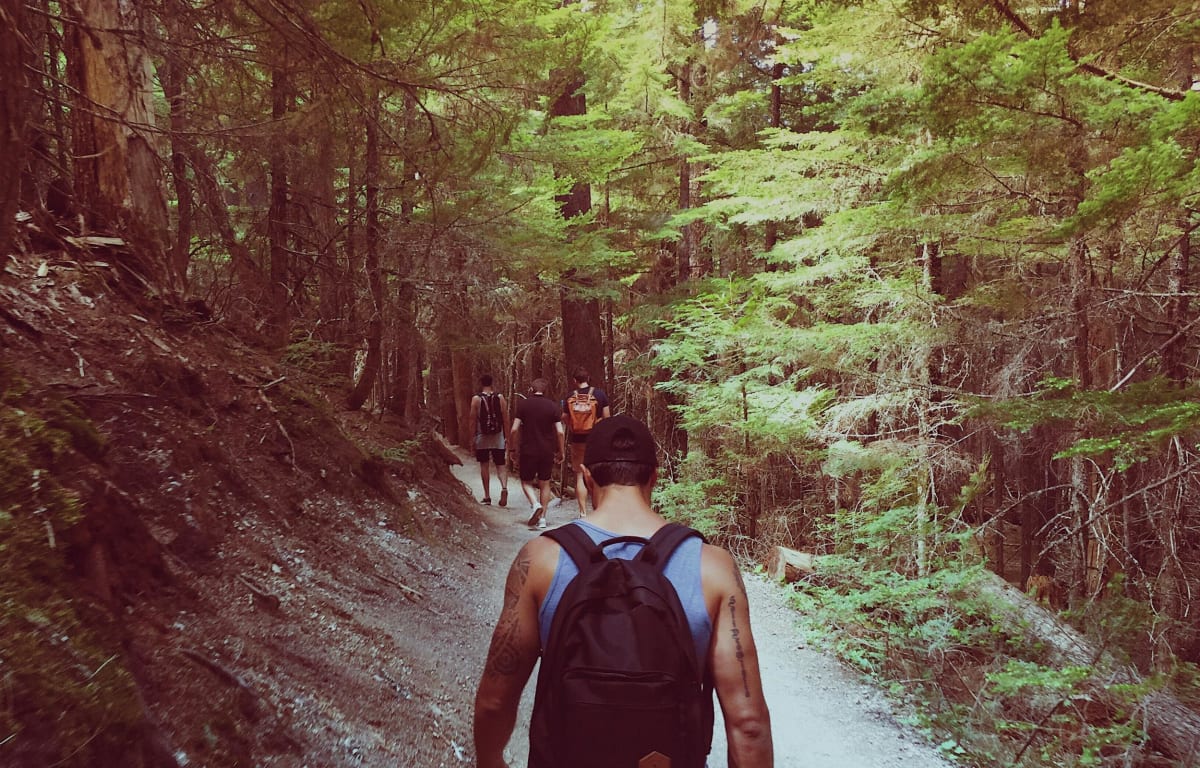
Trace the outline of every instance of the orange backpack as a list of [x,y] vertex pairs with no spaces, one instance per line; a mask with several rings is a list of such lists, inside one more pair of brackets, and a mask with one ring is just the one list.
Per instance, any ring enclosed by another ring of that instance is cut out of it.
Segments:
[[567,400],[567,410],[569,414],[571,430],[573,434],[586,434],[590,432],[598,419],[598,402],[593,393],[594,387],[589,387],[586,393],[574,392]]

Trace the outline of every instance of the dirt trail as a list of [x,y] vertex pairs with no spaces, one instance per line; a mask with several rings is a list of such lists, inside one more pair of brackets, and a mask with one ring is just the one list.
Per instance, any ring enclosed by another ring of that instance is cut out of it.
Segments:
[[[745,577],[751,605],[752,625],[759,651],[767,700],[771,709],[777,768],[949,768],[950,764],[919,734],[901,723],[881,691],[859,682],[853,674],[831,657],[805,645],[783,589],[757,576]],[[515,552],[534,534],[523,525],[530,509],[514,477],[509,483],[509,507],[479,505],[493,542],[487,559],[480,553],[479,606],[482,622],[490,625],[498,614],[504,576]],[[506,753],[513,768],[525,767],[527,729],[533,684],[527,685],[518,727]],[[477,463],[463,453],[464,465],[452,470],[478,500],[483,493]],[[725,741],[719,711],[710,768],[725,766]],[[573,502],[551,514],[550,525],[566,523],[576,515]],[[498,483],[492,478],[493,498]]]

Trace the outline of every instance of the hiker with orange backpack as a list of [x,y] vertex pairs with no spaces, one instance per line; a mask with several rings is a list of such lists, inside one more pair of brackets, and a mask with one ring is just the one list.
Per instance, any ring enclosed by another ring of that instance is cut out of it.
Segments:
[[588,371],[580,365],[573,373],[575,387],[563,401],[563,424],[569,433],[571,466],[575,477],[576,498],[581,518],[587,515],[588,487],[582,470],[584,454],[589,434],[599,421],[611,416],[609,400],[604,390],[590,385]]

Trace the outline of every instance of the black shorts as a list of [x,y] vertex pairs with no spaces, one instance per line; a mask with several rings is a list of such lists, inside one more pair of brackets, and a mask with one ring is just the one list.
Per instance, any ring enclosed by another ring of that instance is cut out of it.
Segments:
[[482,464],[486,463],[490,460],[497,466],[504,466],[506,459],[505,455],[506,451],[502,448],[496,449],[477,449],[475,452],[475,457],[478,462]]
[[523,482],[544,481],[550,481],[554,466],[554,457],[549,455],[521,455],[519,461],[519,468],[520,478]]

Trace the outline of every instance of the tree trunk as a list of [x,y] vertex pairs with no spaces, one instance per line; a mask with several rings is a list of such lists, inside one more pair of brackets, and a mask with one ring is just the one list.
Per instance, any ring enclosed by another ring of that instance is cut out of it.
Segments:
[[6,257],[12,247],[14,220],[21,193],[21,175],[19,171],[23,168],[26,149],[26,124],[27,78],[24,67],[28,55],[20,37],[24,29],[24,0],[6,0],[0,6],[0,70],[7,84],[0,94],[0,153],[9,170],[0,176],[0,259]]
[[378,189],[380,170],[379,143],[379,125],[380,109],[379,96],[372,90],[368,95],[369,103],[366,125],[365,173],[365,264],[372,309],[366,340],[367,344],[367,354],[363,371],[348,400],[347,407],[351,410],[359,410],[372,393],[382,365],[382,344],[384,303],[383,286],[379,255],[379,218]]
[[76,94],[72,123],[75,129],[76,187],[78,203],[93,226],[120,229],[127,237],[155,255],[166,252],[168,220],[159,161],[153,143],[154,118],[151,61],[139,44],[141,29],[136,5],[115,0],[79,0],[77,23],[66,24],[68,59]]
[[[317,312],[318,320],[315,336],[326,344],[329,351],[321,353],[321,361],[338,376],[346,376],[352,369],[348,329],[348,309],[351,303],[353,280],[340,257],[338,247],[340,235],[337,216],[338,207],[335,179],[336,173],[333,141],[319,141],[313,172],[313,195],[315,203],[313,217],[316,246]],[[326,114],[326,130],[335,131],[335,117],[331,111]]]
[[1162,373],[1170,380],[1182,386],[1188,382],[1188,368],[1185,355],[1189,339],[1188,329],[1190,324],[1190,302],[1188,278],[1190,270],[1191,240],[1192,227],[1185,218],[1181,223],[1182,234],[1170,260],[1168,283],[1167,326],[1168,340],[1163,350],[1162,361]]
[[269,317],[270,337],[279,346],[286,344],[288,335],[290,300],[288,286],[289,275],[288,220],[289,185],[286,130],[284,124],[290,105],[290,89],[289,76],[283,69],[275,68],[271,72],[272,123],[273,129],[270,156],[270,201],[267,226],[270,259],[267,313]]
[[[167,62],[162,75],[162,83],[168,107],[171,130],[171,162],[173,182],[176,198],[176,230],[168,265],[168,277],[173,287],[180,292],[186,291],[191,242],[193,231],[193,204],[191,184],[188,178],[188,154],[184,137],[188,124],[185,116],[186,102],[184,94],[186,79],[183,66],[173,58]],[[172,34],[172,42],[177,42],[178,36]]]
[[[599,300],[581,297],[580,293],[590,286],[589,276],[578,274],[571,269],[564,277],[560,300],[562,316],[564,355],[568,376],[575,368],[582,366],[590,372],[592,384],[604,388],[610,385],[598,379],[604,373],[604,359]],[[550,112],[551,117],[569,116],[586,114],[586,97],[580,90],[584,83],[583,74],[576,72],[566,77],[564,89],[553,102]],[[591,195],[590,184],[576,182],[569,194],[556,197],[563,216],[567,220],[587,214],[591,208]]]
[[[779,83],[785,72],[785,65],[777,61],[773,66],[770,93],[770,102],[769,127],[778,128],[782,126],[782,87]],[[778,239],[778,223],[774,221],[768,221],[765,226],[764,245],[764,251],[768,252],[775,247]],[[776,271],[778,267],[775,263],[768,263],[766,270],[771,271]]]
[[416,363],[419,353],[420,336],[416,328],[416,293],[411,280],[401,275],[396,299],[395,344],[395,363],[393,371],[389,411],[403,419],[410,419],[415,415],[411,397],[413,388],[410,383],[420,373]]
[[475,425],[471,423],[469,404],[474,392],[474,384],[470,357],[463,348],[451,348],[450,352],[453,389],[451,395],[456,409],[458,438],[457,444],[468,450],[473,450],[474,446]]
[[[1100,553],[1098,529],[1103,528],[1103,523],[1090,514],[1093,479],[1093,473],[1087,460],[1080,455],[1069,458],[1071,492],[1070,499],[1072,542],[1069,543],[1071,570],[1070,589],[1073,596],[1094,596],[1100,591],[1103,572]],[[1080,391],[1091,389],[1094,380],[1090,350],[1092,326],[1089,311],[1091,273],[1088,258],[1088,249],[1082,238],[1075,238],[1070,247],[1071,311],[1074,331],[1073,340],[1072,373]],[[1073,440],[1084,435],[1081,431],[1072,435]]]
[[263,290],[262,275],[245,243],[238,236],[229,215],[229,210],[213,163],[204,152],[189,142],[185,142],[197,183],[197,190],[215,229],[231,259],[233,273],[237,279],[241,293],[255,302],[259,299]]
[[[1189,215],[1180,215],[1180,240],[1172,255],[1168,280],[1167,332],[1171,335],[1163,351],[1162,366],[1164,375],[1181,385],[1186,383],[1188,377],[1185,356],[1188,339],[1187,331],[1190,302],[1188,279],[1189,274],[1193,225],[1189,222]],[[1193,86],[1195,44],[1188,43],[1180,46],[1178,54],[1178,80],[1182,90],[1189,91]]]
[[[1088,692],[1098,701],[1117,712],[1126,708],[1107,691],[1116,685],[1140,685],[1144,683],[1136,671],[1115,661],[1109,654],[1103,653],[1075,629],[1059,620],[1014,587],[993,574],[985,573],[979,584],[982,594],[990,596],[1003,626],[1024,628],[1028,642],[1044,649],[1050,664],[1059,667],[1085,667],[1093,670]],[[1145,721],[1144,725],[1154,748],[1188,768],[1199,765],[1200,748],[1200,716],[1168,692],[1156,691],[1142,698],[1140,703]]]
[[445,437],[452,444],[460,444],[459,433],[458,405],[455,398],[453,359],[447,344],[441,343],[433,350],[432,371],[430,386],[431,407],[436,408]]

